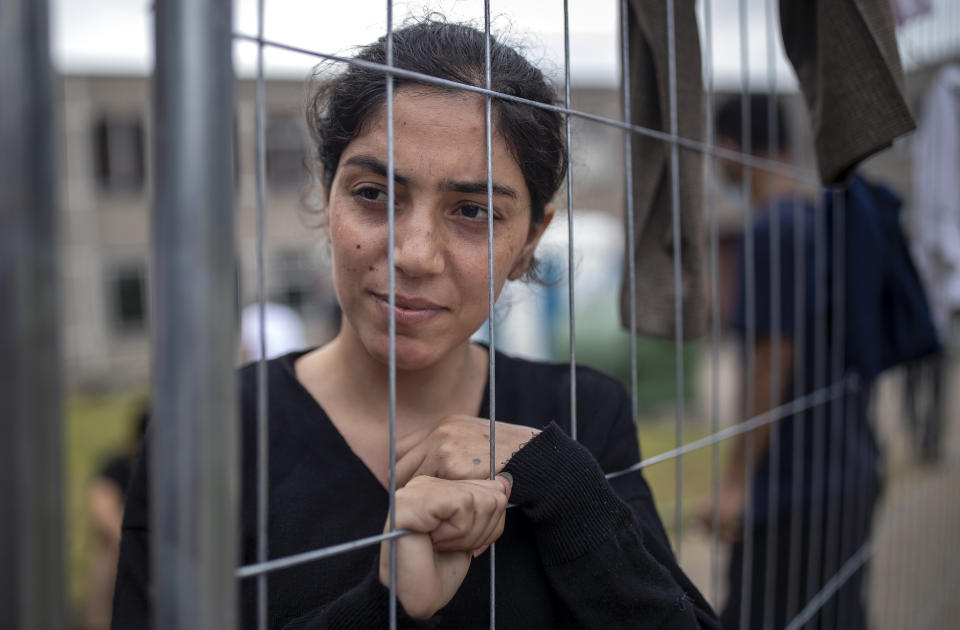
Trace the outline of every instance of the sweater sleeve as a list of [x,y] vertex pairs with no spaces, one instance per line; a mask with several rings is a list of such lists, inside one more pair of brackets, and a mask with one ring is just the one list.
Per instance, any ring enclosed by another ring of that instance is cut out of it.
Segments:
[[[586,448],[568,437],[554,422],[513,456],[505,468],[514,478],[511,499],[533,523],[539,552],[552,587],[583,629],[645,628],[658,629],[718,628],[715,614],[676,564],[668,547],[648,489],[639,474],[628,490],[638,490],[628,506],[606,479],[600,465]],[[614,430],[610,439],[623,439]]]
[[[369,630],[389,627],[389,590],[379,581],[377,567],[379,559],[364,580],[335,600],[319,607],[292,621],[283,626],[283,630]],[[428,630],[436,626],[436,618],[417,620],[407,616],[399,600],[397,606],[397,627],[406,630]]]
[[[124,519],[113,607],[112,630],[142,630],[152,627],[150,587],[150,539],[148,513],[148,482],[145,445],[135,463],[130,482]],[[281,626],[282,620],[271,620],[268,627],[286,630],[364,630],[389,627],[389,590],[378,581],[378,558],[364,580],[333,601],[328,602]],[[397,606],[398,628],[409,630],[424,630],[434,627],[434,620],[417,620],[408,616],[398,601]],[[241,622],[241,627],[247,628],[255,626],[255,619],[245,618]],[[240,605],[241,612],[249,607]]]

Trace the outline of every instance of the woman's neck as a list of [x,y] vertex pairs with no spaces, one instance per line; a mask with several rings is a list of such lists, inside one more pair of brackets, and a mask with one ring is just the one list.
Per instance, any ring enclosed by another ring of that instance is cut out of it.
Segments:
[[[396,370],[396,402],[398,425],[403,427],[404,434],[437,423],[453,413],[477,414],[487,376],[487,350],[465,341],[429,366],[418,370]],[[387,365],[369,353],[345,321],[338,336],[328,344],[304,357],[297,366],[297,376],[325,407],[329,401],[339,407],[346,406],[368,421],[387,423],[389,416],[389,373]]]

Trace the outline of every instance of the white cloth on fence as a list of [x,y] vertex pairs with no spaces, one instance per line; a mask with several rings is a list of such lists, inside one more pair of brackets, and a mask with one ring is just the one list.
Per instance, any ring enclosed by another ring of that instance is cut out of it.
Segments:
[[932,8],[932,4],[931,0],[891,0],[891,5],[894,17],[898,26],[902,25],[909,20],[913,18],[930,12]]
[[944,335],[952,313],[960,311],[960,66],[952,65],[941,70],[932,84],[923,107],[919,128],[913,139],[913,197],[909,221],[914,259],[925,285],[934,319],[939,331]]

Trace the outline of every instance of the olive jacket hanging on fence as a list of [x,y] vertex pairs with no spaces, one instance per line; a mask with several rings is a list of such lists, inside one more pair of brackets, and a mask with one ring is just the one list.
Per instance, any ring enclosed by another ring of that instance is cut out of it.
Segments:
[[[795,70],[810,115],[819,172],[824,185],[844,182],[862,160],[890,146],[894,139],[916,128],[903,92],[903,77],[889,0],[780,0],[781,30],[786,53]],[[702,152],[679,147],[679,214],[681,237],[681,276],[678,284],[674,279],[670,142],[635,133],[632,138],[633,230],[626,238],[634,240],[635,260],[626,260],[620,298],[621,322],[630,328],[629,264],[635,267],[637,333],[669,338],[675,334],[676,290],[680,291],[684,339],[702,335],[706,322],[705,228],[702,199]],[[630,0],[628,20],[630,123],[658,131],[670,132],[669,36],[665,3]],[[693,0],[675,1],[676,96],[677,133],[681,138],[700,141],[703,133],[703,100],[700,46]]]
[[[670,151],[670,143],[644,135],[632,134],[632,158],[633,206],[627,210],[634,214],[633,232],[625,237],[633,240],[636,254],[634,262],[626,256],[620,299],[621,322],[627,329],[630,325],[629,265],[633,264],[635,271],[637,333],[670,338],[675,334],[675,302],[678,285],[675,281]],[[629,42],[630,120],[633,125],[665,132],[670,132],[670,97],[669,48],[666,3],[632,0],[629,4]],[[703,335],[706,323],[706,235],[702,199],[702,152],[681,148],[679,152],[679,203],[681,241],[681,277],[679,282],[684,339]],[[684,139],[701,140],[703,132],[703,97],[700,48],[694,0],[680,0],[675,3],[675,21],[677,134]]]
[[891,145],[894,138],[914,130],[915,125],[903,92],[903,76],[896,39],[895,26],[889,0],[780,0],[780,23],[785,51],[795,70],[810,116],[820,179],[826,186],[845,182],[861,161]]

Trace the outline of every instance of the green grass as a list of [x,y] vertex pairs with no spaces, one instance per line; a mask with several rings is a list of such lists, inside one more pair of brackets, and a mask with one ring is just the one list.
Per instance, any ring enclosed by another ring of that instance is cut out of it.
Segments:
[[73,397],[68,401],[64,432],[65,446],[65,480],[68,560],[67,571],[69,600],[74,619],[80,619],[85,593],[84,586],[88,561],[94,542],[88,507],[88,490],[91,482],[108,457],[124,450],[132,430],[134,413],[138,410],[139,397],[129,396]]
[[[682,469],[682,516],[684,528],[696,526],[693,519],[697,507],[710,497],[712,485],[713,446],[707,446],[683,455],[680,460]],[[677,459],[671,459],[645,468],[643,473],[652,490],[659,513],[670,536],[674,537],[676,518],[676,475]],[[675,422],[672,417],[650,421],[641,421],[638,430],[642,458],[647,459],[676,448]],[[683,442],[687,443],[710,434],[709,426],[697,423],[686,423],[684,427]],[[726,460],[729,445],[729,441],[720,442],[719,461],[722,467]]]

